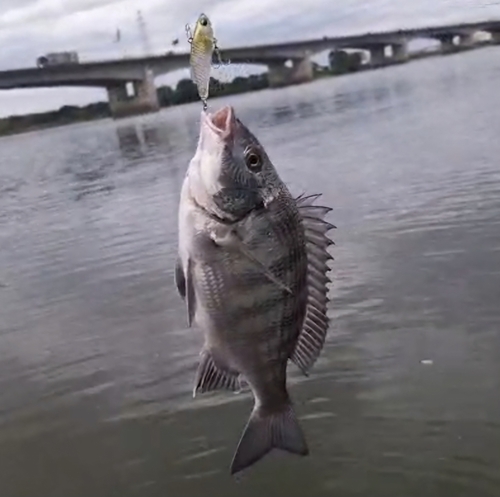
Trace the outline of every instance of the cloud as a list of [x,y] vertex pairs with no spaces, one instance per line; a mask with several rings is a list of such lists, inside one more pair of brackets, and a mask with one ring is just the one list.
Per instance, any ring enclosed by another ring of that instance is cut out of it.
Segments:
[[[140,55],[143,51],[136,16],[140,8],[146,23],[152,51],[159,53],[170,49],[172,40],[179,37],[181,47],[188,48],[184,30],[186,22],[193,25],[200,12],[205,12],[213,21],[221,47],[255,44],[341,34],[451,22],[474,21],[500,17],[500,3],[492,0],[335,0],[191,0],[0,0],[0,70],[34,66],[36,58],[43,53],[64,50],[77,50],[82,60],[91,60],[121,57],[125,54]],[[41,89],[0,91],[0,114],[5,115],[53,109],[65,104],[82,104],[105,98],[105,91],[96,89]],[[117,27],[121,30],[122,40],[118,45],[114,40]],[[160,79],[171,81],[186,71]]]

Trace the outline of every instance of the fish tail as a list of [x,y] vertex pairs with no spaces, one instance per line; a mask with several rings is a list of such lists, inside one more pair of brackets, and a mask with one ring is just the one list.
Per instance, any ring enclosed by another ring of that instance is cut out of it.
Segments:
[[255,407],[249,419],[235,452],[231,466],[231,474],[237,473],[249,467],[258,461],[274,448],[303,456],[309,455],[309,451],[305,437],[296,417],[293,406],[290,401],[282,404],[282,409],[270,411],[263,406]]

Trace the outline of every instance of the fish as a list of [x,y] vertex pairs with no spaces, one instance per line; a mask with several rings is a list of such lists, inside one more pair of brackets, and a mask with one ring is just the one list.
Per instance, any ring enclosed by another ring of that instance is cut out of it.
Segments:
[[192,38],[190,39],[191,45],[190,57],[189,61],[190,65],[191,77],[197,88],[199,97],[202,101],[204,110],[207,110],[207,101],[209,94],[209,87],[213,56],[214,52],[217,47],[212,25],[208,17],[202,13],[197,20]]
[[231,475],[251,467],[274,448],[302,456],[309,455],[309,448],[287,388],[287,366],[290,360],[307,376],[323,348],[329,326],[327,313],[329,276],[331,255],[327,249],[334,244],[328,232],[335,227],[324,218],[332,208],[315,203],[321,194],[292,196],[258,139],[237,117],[232,106],[226,106],[212,114],[202,110],[198,145],[188,167],[181,189],[178,213],[178,253],[174,274],[177,290],[186,304],[188,326],[200,328],[204,339],[193,388],[193,396],[217,390],[235,392],[247,385],[254,397],[254,406],[235,451],[230,467]]

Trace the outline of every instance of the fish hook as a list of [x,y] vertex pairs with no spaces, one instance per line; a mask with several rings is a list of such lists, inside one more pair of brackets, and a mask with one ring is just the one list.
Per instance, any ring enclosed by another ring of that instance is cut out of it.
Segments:
[[214,68],[219,68],[222,63],[220,51],[217,44],[217,40],[214,38],[213,40],[214,52],[217,58],[218,62],[214,64],[213,65]]
[[218,64],[214,64],[214,68],[217,68],[221,66],[222,65],[228,65],[230,64],[230,60],[226,61],[226,62],[222,60],[222,58],[220,50],[218,46],[217,40],[214,37],[213,41],[214,45],[214,52],[216,55],[218,60]]
[[187,37],[187,38],[188,41],[191,45],[193,41],[192,32],[189,24],[186,24],[185,26],[185,30]]

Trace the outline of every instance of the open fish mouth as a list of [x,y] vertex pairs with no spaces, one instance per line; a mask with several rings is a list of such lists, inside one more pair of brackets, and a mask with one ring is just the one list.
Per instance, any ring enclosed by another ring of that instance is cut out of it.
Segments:
[[216,112],[212,114],[206,114],[206,122],[212,131],[213,131],[222,137],[225,137],[229,135],[233,129],[235,123],[234,110],[231,106],[225,106]]

